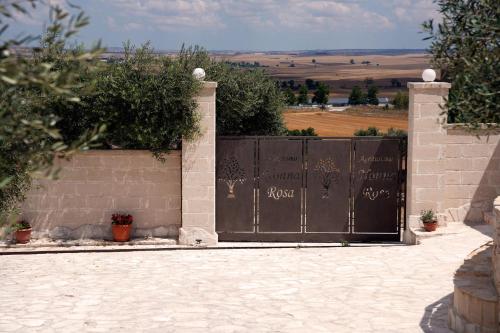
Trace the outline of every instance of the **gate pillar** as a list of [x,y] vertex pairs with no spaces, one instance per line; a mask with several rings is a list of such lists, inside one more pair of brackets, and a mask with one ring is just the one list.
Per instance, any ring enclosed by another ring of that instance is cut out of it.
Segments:
[[215,149],[216,127],[216,82],[203,82],[203,87],[196,99],[200,121],[201,134],[190,141],[184,140],[182,144],[182,225],[179,231],[179,243],[185,245],[217,245],[218,236],[215,230]]
[[432,209],[438,212],[442,210],[442,201],[444,185],[444,159],[446,140],[446,134],[443,124],[446,119],[443,109],[451,84],[443,82],[429,82],[413,83],[408,83],[409,91],[409,114],[407,178],[407,219],[409,227],[419,227],[419,212],[424,209]]

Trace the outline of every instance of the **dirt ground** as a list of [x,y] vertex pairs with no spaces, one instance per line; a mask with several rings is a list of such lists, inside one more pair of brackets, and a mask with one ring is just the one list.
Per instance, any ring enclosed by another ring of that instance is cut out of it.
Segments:
[[399,111],[386,111],[367,108],[363,109],[348,110],[341,112],[334,112],[314,110],[308,111],[288,111],[284,113],[284,117],[287,128],[291,130],[296,129],[304,129],[309,127],[313,127],[318,135],[323,136],[352,136],[357,129],[366,129],[372,125],[383,131],[387,131],[391,127],[397,129],[407,130],[408,126],[407,113]]
[[[380,97],[393,97],[397,91],[406,89],[407,82],[416,80],[420,81],[422,71],[429,67],[430,56],[423,54],[389,55],[365,55],[355,56],[333,55],[301,56],[290,54],[283,54],[275,55],[260,53],[250,53],[227,56],[223,57],[228,61],[235,62],[259,62],[265,71],[278,80],[294,80],[302,85],[306,79],[325,82],[330,86],[331,92],[330,97],[347,96],[354,85],[364,86],[364,80],[370,78],[374,80],[374,84],[380,88]],[[390,79],[396,79],[400,81],[402,87],[393,87]],[[369,65],[361,63],[365,61],[370,61]],[[352,58],[356,64],[349,63]],[[293,63],[294,67],[290,67]]]

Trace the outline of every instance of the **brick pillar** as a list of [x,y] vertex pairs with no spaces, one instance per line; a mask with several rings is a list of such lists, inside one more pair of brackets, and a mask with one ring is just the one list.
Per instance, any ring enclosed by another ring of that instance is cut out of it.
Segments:
[[183,141],[182,148],[182,226],[179,232],[179,244],[193,245],[199,242],[203,245],[217,245],[218,238],[215,228],[215,147],[216,125],[216,82],[203,82],[203,88],[196,99],[200,116],[201,135],[192,141]]
[[442,108],[452,84],[440,82],[423,82],[421,83],[408,83],[409,93],[409,107],[408,156],[407,185],[407,220],[410,227],[418,227],[420,211],[424,209],[432,209],[437,212],[442,212],[443,208],[445,166],[443,157],[445,153],[446,141],[446,131],[443,126],[445,119]]

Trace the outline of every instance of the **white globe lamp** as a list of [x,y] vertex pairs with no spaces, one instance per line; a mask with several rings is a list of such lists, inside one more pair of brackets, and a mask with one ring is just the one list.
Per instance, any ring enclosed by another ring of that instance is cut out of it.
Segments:
[[204,69],[200,68],[195,68],[193,72],[193,76],[198,80],[203,81],[206,75]]
[[423,71],[422,76],[423,81],[428,82],[433,82],[436,78],[436,72],[432,69],[427,69]]

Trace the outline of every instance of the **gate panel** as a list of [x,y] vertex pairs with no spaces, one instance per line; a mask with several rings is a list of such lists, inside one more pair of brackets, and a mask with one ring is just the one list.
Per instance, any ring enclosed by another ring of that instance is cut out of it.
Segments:
[[354,141],[355,147],[355,158],[353,167],[354,189],[354,218],[353,233],[397,234],[399,238],[399,221],[398,217],[399,201],[399,177],[401,153],[399,139],[379,139],[375,140],[365,139],[358,139]]
[[317,140],[311,139],[307,141],[307,179],[306,206],[306,233],[313,233],[318,232],[325,233],[349,233],[349,220],[350,172],[350,166],[351,144],[351,140]]
[[256,140],[253,139],[227,140],[218,140],[216,150],[217,167],[216,172],[217,185],[216,186],[216,230],[224,232],[254,232],[254,191],[255,183],[254,179],[255,171],[255,160]]
[[262,233],[268,232],[277,233],[300,233],[302,216],[301,211],[301,201],[302,197],[301,192],[303,181],[303,145],[302,140],[274,139],[264,140],[259,140],[259,190],[258,231]]

